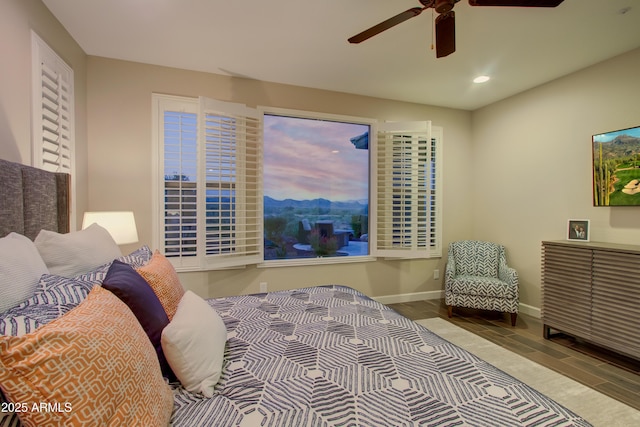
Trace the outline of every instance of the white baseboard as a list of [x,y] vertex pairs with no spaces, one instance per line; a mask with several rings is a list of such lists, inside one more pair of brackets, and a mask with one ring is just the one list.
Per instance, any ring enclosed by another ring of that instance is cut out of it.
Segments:
[[526,314],[532,317],[539,319],[541,318],[541,309],[538,307],[536,307],[520,303],[519,305],[519,309],[520,313]]
[[377,297],[373,297],[373,299],[383,304],[389,304],[427,300],[439,299],[444,298],[444,291],[430,291],[428,292],[421,292],[404,294],[390,295]]
[[[374,300],[383,304],[390,304],[428,300],[440,299],[444,298],[444,290],[438,291],[421,292],[373,297]],[[519,303],[519,312],[539,319],[541,318],[541,312],[540,308],[525,304]]]

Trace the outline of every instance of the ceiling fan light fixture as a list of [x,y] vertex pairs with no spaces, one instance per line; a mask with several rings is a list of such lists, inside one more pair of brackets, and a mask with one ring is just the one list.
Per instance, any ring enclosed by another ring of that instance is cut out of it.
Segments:
[[473,82],[477,84],[484,83],[490,80],[490,76],[484,75],[480,75],[473,79]]
[[436,0],[434,8],[437,13],[442,14],[448,12],[453,9],[454,5],[458,0]]

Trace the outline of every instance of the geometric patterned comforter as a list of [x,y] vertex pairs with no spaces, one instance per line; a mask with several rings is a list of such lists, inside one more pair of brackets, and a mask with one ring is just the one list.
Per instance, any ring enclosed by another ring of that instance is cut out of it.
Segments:
[[459,426],[589,426],[587,422],[570,411],[507,374],[381,304],[350,288],[341,286],[322,286],[310,288],[207,300],[222,317],[229,332],[222,376],[212,398],[203,398],[175,385],[175,407],[171,422],[176,426],[240,426],[244,427],[263,426]]

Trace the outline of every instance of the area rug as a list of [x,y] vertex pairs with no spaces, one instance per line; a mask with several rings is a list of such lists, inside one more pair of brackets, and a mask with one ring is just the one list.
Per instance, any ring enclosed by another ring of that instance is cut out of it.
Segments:
[[619,426],[623,427],[632,426],[640,426],[640,412],[620,402],[540,365],[459,327],[441,318],[430,318],[416,321],[448,341],[465,349],[551,398],[582,417],[595,426]]

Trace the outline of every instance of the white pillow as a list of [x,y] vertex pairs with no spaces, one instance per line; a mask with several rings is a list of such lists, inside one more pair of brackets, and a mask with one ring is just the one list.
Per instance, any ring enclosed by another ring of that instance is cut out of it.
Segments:
[[214,388],[221,375],[227,332],[224,322],[214,309],[204,300],[191,291],[186,291],[181,299],[174,317],[162,332],[161,343],[167,361],[185,389],[193,393],[201,393],[206,397],[212,397]]
[[3,312],[31,297],[35,292],[41,276],[49,272],[34,243],[28,238],[16,233],[11,233],[5,237],[0,239],[0,312]]
[[97,267],[110,262],[122,256],[121,250],[106,229],[95,223],[83,230],[64,234],[46,230],[41,230],[34,242],[41,256],[49,270],[50,274],[71,278],[88,272]]

